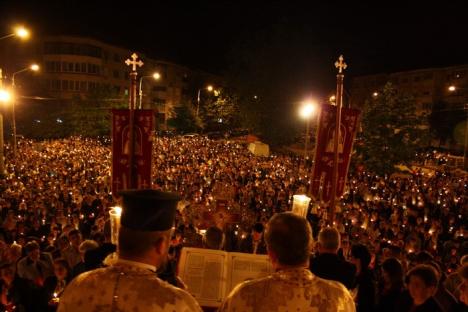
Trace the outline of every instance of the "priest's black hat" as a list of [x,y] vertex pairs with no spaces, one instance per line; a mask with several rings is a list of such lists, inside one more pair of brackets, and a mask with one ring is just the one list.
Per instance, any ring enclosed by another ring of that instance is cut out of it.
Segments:
[[134,230],[145,231],[165,231],[173,228],[177,205],[180,198],[177,194],[148,189],[143,190],[126,190],[119,193],[122,197],[122,205],[121,226]]

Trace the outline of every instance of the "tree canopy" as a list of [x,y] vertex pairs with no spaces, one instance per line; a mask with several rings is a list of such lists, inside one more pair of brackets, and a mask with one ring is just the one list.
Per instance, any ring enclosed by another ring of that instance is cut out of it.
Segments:
[[366,102],[363,110],[362,123],[362,131],[360,134],[357,146],[360,161],[362,161],[367,168],[379,174],[390,173],[395,171],[395,165],[400,164],[408,164],[414,159],[417,148],[426,147],[429,141],[429,133],[427,119],[425,115],[417,114],[415,102],[412,97],[398,92],[389,82],[379,91],[377,96]]

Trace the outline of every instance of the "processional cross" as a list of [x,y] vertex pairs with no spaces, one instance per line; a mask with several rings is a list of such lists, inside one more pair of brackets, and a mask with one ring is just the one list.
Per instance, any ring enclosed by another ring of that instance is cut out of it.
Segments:
[[335,67],[338,68],[340,75],[343,71],[343,70],[347,68],[347,64],[344,61],[344,59],[342,55],[340,55],[339,58],[339,60],[335,62]]
[[127,66],[132,66],[132,71],[135,72],[137,66],[140,67],[144,65],[144,63],[140,60],[137,61],[138,57],[139,56],[135,53],[134,52],[131,56],[131,59],[133,60],[127,59],[125,62]]

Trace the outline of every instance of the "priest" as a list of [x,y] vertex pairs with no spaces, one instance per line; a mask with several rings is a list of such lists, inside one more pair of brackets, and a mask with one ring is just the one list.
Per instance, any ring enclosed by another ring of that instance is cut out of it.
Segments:
[[290,212],[275,214],[266,225],[265,238],[269,258],[276,272],[269,276],[244,282],[235,287],[223,303],[219,312],[235,312],[240,311],[245,312],[266,311],[270,312],[293,311],[355,312],[355,304],[348,290],[339,282],[326,280],[316,276],[308,269],[310,252],[312,241],[312,232],[307,220]]
[[173,228],[178,196],[174,194],[152,190],[128,190],[122,192],[122,207],[121,226],[119,231],[118,260],[109,267],[91,271],[78,276],[66,289],[60,300],[58,312],[105,311],[178,311],[182,312],[201,311],[199,305],[190,294],[159,279],[156,275],[157,268],[163,265],[166,260]]

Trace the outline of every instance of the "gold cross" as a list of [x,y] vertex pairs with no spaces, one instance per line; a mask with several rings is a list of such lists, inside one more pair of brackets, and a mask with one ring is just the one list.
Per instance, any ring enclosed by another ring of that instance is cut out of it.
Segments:
[[134,52],[131,56],[132,60],[128,59],[125,62],[127,66],[133,65],[132,66],[132,71],[136,72],[136,66],[138,65],[139,67],[143,66],[144,63],[140,60],[137,61],[138,55],[135,53]]
[[342,73],[343,70],[347,68],[347,64],[344,62],[343,61],[344,59],[342,55],[340,55],[338,61],[335,62],[335,67],[339,69],[339,73]]

